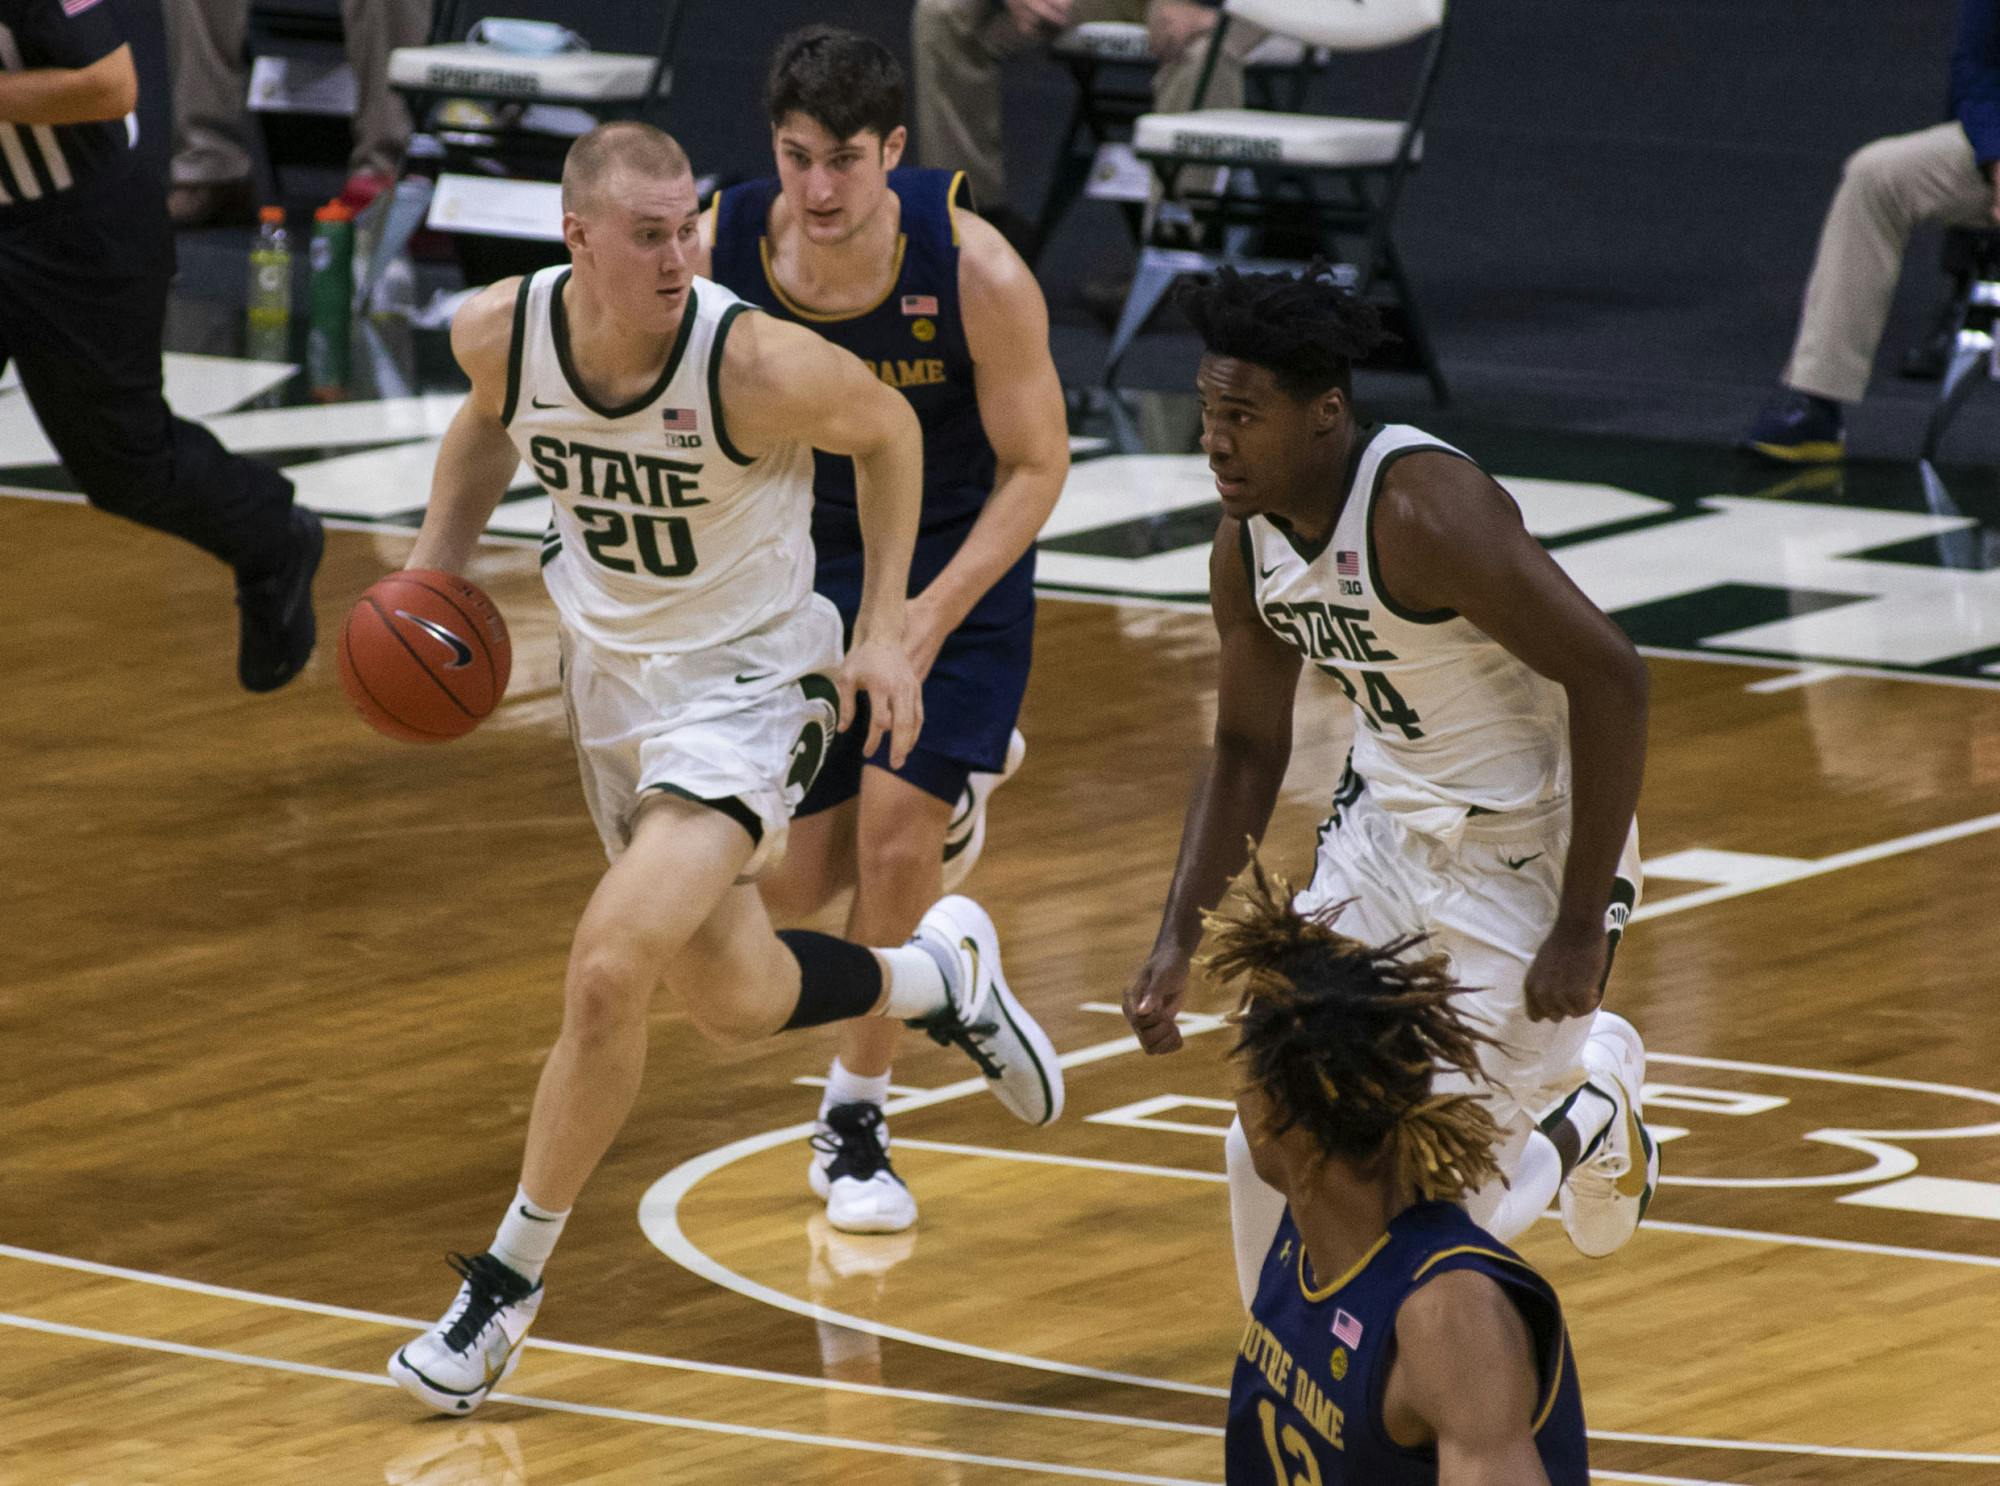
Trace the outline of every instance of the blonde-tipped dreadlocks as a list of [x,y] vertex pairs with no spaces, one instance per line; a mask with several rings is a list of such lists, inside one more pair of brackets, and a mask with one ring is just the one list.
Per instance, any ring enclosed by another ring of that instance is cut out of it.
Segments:
[[1327,921],[1335,911],[1307,918],[1291,907],[1291,890],[1254,859],[1236,912],[1210,915],[1213,948],[1204,963],[1218,984],[1240,983],[1241,1003],[1232,1019],[1240,1030],[1234,1053],[1271,1104],[1270,1136],[1303,1126],[1325,1153],[1362,1163],[1386,1153],[1399,1180],[1422,1198],[1455,1199],[1500,1174],[1492,1152],[1499,1133],[1484,1105],[1471,1094],[1432,1094],[1432,1077],[1441,1066],[1477,1075],[1479,1047],[1489,1040],[1466,1023],[1453,999],[1464,991],[1451,980],[1444,955],[1404,958],[1420,938],[1371,947],[1333,931]]

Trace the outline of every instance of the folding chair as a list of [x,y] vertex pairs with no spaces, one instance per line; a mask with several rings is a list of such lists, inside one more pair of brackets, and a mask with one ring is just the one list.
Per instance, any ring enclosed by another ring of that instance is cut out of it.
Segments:
[[[600,122],[633,117],[657,122],[672,84],[672,58],[686,7],[682,0],[621,0],[617,3],[583,7],[574,0],[438,0],[428,44],[392,52],[388,78],[409,100],[418,131],[410,153],[436,180],[402,183],[434,192],[424,204],[428,226],[449,232],[547,244],[561,241],[557,184],[569,144]],[[544,38],[523,36],[509,21],[544,22],[569,34],[564,47],[544,51],[522,49]]]
[[[1129,153],[1133,123],[1152,109],[1152,75],[1156,69],[1144,24],[1107,21],[1086,23],[1060,31],[1050,44],[1050,55],[1069,70],[1076,84],[1075,100],[1063,131],[1035,227],[1037,247],[1045,244],[1080,195],[1120,205],[1135,241],[1142,241],[1145,210],[1151,198],[1151,173]],[[1269,36],[1245,57],[1245,94],[1263,106],[1288,110],[1300,106],[1317,53],[1286,37]]]
[[282,195],[289,167],[304,165],[340,169],[351,147],[350,123],[357,103],[356,80],[346,58],[340,0],[253,0],[246,13],[245,48],[250,65],[245,104],[260,133],[273,188]]
[[[1264,252],[1262,241],[1276,229],[1303,235],[1313,252],[1338,262],[1353,290],[1385,306],[1441,405],[1449,392],[1394,244],[1391,230],[1407,177],[1422,159],[1423,128],[1448,30],[1446,0],[1225,0],[1210,42],[1197,100],[1204,98],[1229,25],[1245,22],[1339,56],[1424,45],[1409,106],[1400,118],[1357,118],[1292,110],[1237,109],[1142,115],[1133,124],[1134,150],[1154,171],[1167,198],[1183,170],[1218,171],[1224,179],[1217,194],[1168,199],[1151,217],[1140,261],[1108,351],[1103,383],[1110,387],[1134,339],[1178,277],[1227,265],[1251,271],[1296,271],[1310,255]],[[1237,183],[1247,175],[1252,189],[1246,194]]]
[[1950,308],[1952,319],[1950,347],[1937,402],[1926,429],[1921,456],[1924,461],[1933,461],[1946,430],[1982,380],[2000,381],[2000,229],[1953,228],[1946,234],[1946,263],[1956,268]]

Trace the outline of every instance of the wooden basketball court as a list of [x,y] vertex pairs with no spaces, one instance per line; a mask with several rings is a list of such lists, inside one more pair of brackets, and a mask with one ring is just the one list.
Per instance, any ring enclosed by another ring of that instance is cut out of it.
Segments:
[[[805,1132],[830,1043],[815,1033],[719,1053],[662,1005],[637,1113],[567,1230],[532,1344],[509,1389],[469,1421],[421,1420],[381,1373],[388,1352],[453,1294],[443,1251],[481,1248],[513,1183],[534,1075],[556,1028],[566,936],[603,861],[581,805],[555,687],[553,621],[528,548],[487,547],[472,573],[510,616],[518,658],[510,700],[469,740],[429,750],[379,740],[352,717],[333,680],[331,626],[407,545],[395,532],[334,531],[319,584],[323,647],[305,677],[272,699],[236,691],[227,578],[201,556],[68,503],[0,500],[0,677],[5,677],[0,869],[0,1481],[27,1483],[466,1482],[1219,1483],[1221,1402],[1239,1329],[1221,1177],[1226,1034],[1207,1019],[1176,1058],[1137,1056],[1114,1006],[1150,938],[1213,711],[1212,634],[1203,614],[1095,602],[1045,602],[1022,774],[996,798],[987,854],[972,883],[1005,934],[1010,977],[1069,1057],[1069,1113],[1051,1130],[1026,1131],[965,1080],[958,1057],[913,1041],[898,1064],[898,1162],[924,1206],[916,1234],[867,1240],[828,1232],[804,1184]],[[1655,658],[1653,743],[1641,824],[1653,876],[1612,988],[1651,1046],[1649,1117],[1672,1130],[1655,1218],[1615,1260],[1583,1262],[1548,1221],[1522,1243],[1565,1298],[1602,1480],[1776,1486],[1967,1486],[2000,1478],[2000,1080],[1989,977],[2000,958],[2000,738],[1992,689],[1895,676]],[[1347,743],[1335,694],[1309,691],[1271,855],[1300,872]]]

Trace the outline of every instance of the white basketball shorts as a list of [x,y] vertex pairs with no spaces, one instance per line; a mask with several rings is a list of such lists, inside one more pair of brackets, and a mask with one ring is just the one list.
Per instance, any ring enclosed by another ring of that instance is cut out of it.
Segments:
[[564,629],[562,640],[562,675],[566,708],[587,805],[609,858],[615,861],[629,843],[640,804],[650,792],[666,792],[707,804],[741,823],[756,844],[743,878],[750,879],[782,858],[791,815],[818,773],[839,720],[837,694],[830,675],[842,658],[842,625],[829,601],[815,594],[795,611],[726,645],[685,654],[637,654],[606,649]]

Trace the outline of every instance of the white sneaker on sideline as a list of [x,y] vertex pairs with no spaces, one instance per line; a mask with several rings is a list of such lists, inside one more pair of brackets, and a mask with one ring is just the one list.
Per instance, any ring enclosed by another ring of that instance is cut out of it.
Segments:
[[827,1218],[833,1227],[847,1233],[898,1233],[914,1226],[917,1216],[917,1202],[890,1163],[888,1131],[881,1106],[863,1101],[830,1106],[817,1122],[810,1142],[814,1152],[808,1173],[809,1185],[827,1204]]
[[987,829],[986,808],[990,795],[1016,773],[1025,757],[1027,744],[1022,733],[1016,728],[1011,734],[1001,772],[975,772],[970,775],[948,826],[944,846],[943,888],[946,893],[952,893],[965,882],[982,854]]
[[461,1416],[472,1412],[519,1364],[522,1343],[540,1305],[544,1289],[539,1281],[531,1283],[488,1253],[468,1257],[453,1252],[448,1261],[464,1281],[452,1306],[437,1325],[399,1348],[387,1365],[388,1375],[414,1399],[437,1411]]
[[1562,1224],[1574,1247],[1587,1257],[1604,1258],[1630,1240],[1650,1205],[1659,1181],[1659,1151],[1640,1113],[1646,1058],[1643,1040],[1630,1022],[1617,1014],[1599,1010],[1582,1055],[1589,1087],[1614,1105],[1613,1118],[1585,1151],[1559,1191]]
[[1011,992],[1002,974],[998,934],[987,912],[967,896],[947,896],[927,910],[914,936],[945,952],[948,1002],[939,1012],[910,1022],[941,1045],[957,1045],[971,1057],[988,1081],[989,1089],[1012,1114],[1033,1125],[1049,1124],[1061,1114],[1064,1095],[1063,1073],[1050,1039]]

